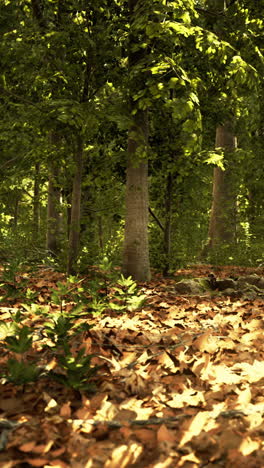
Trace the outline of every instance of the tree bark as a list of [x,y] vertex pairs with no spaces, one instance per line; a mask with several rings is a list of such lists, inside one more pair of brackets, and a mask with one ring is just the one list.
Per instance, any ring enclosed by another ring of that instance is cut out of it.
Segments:
[[40,205],[39,201],[40,195],[40,163],[36,163],[35,166],[34,190],[33,201],[33,240],[36,240],[36,236],[37,238],[39,234],[39,229],[40,209]]
[[82,137],[78,137],[76,153],[75,158],[75,173],[73,183],[72,195],[71,210],[71,219],[69,237],[68,261],[67,272],[68,274],[72,274],[76,272],[76,264],[78,256],[79,247],[80,239],[80,222],[81,204],[82,184],[83,162],[83,142],[81,138]]
[[[58,165],[54,159],[49,160],[49,169],[48,192],[47,217],[47,230],[46,247],[50,254],[54,256],[57,256],[60,250],[60,242],[59,242],[61,222],[61,212],[60,208],[61,200],[61,193],[58,180],[59,174],[59,169]],[[53,148],[57,148],[59,141],[57,133],[51,133],[51,141]]]
[[[133,279],[139,281],[148,281],[150,278],[149,251],[148,242],[148,232],[147,228],[148,224],[148,166],[147,162],[140,163],[139,167],[135,168],[132,161],[130,159],[127,169],[126,194],[126,208],[125,231],[124,243],[123,266],[123,272],[125,276],[132,276]],[[131,151],[131,146],[135,146],[129,139],[129,145]]]
[[12,230],[15,231],[16,231],[18,225],[19,211],[19,203],[21,198],[21,194],[18,190],[15,194],[14,203],[14,209],[12,223]]
[[166,276],[168,275],[170,267],[171,247],[171,225],[172,203],[173,180],[172,174],[168,173],[167,178],[167,182],[165,200],[165,213],[164,236],[164,254],[165,258],[164,262],[163,275]]
[[[233,184],[232,168],[228,168],[224,171],[218,167],[214,169],[213,190],[213,197],[210,220],[209,227],[209,242],[208,247],[212,249],[224,243],[231,244],[235,241],[236,235],[236,196]],[[229,124],[227,122],[226,124],[218,126],[216,132],[216,148],[222,147],[226,153],[231,153],[237,148],[237,140]]]
[[[131,118],[133,122],[129,131],[127,152],[128,156],[126,179],[126,210],[124,239],[123,260],[123,275],[129,276],[138,281],[149,281],[150,275],[148,233],[148,167],[147,154],[148,132],[148,119],[146,110],[138,110],[132,98],[135,91],[141,84],[138,77],[133,79],[130,74],[130,106]],[[139,66],[145,52],[142,48],[133,47],[139,42],[138,33],[133,32],[133,23],[137,16],[137,6],[140,0],[129,0],[128,4],[129,8],[130,31],[128,51],[130,73],[134,66]]]

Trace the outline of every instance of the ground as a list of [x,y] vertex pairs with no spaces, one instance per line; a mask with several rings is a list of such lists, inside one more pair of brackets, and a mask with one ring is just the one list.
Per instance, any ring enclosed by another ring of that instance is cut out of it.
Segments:
[[[193,467],[258,468],[264,467],[264,405],[263,386],[264,382],[263,299],[232,298],[218,294],[180,295],[175,292],[175,282],[184,276],[206,278],[211,271],[219,278],[237,277],[253,273],[264,277],[264,270],[233,267],[213,267],[209,265],[201,265],[178,271],[167,280],[156,274],[149,284],[141,284],[139,293],[146,296],[144,306],[134,311],[107,310],[96,316],[85,310],[77,322],[88,323],[93,327],[73,337],[70,342],[72,355],[82,349],[85,355],[92,355],[91,366],[100,366],[91,379],[93,390],[87,391],[70,388],[44,374],[34,382],[18,386],[2,377],[0,399],[0,468],[36,466],[45,467],[102,468],[142,468]],[[45,369],[57,369],[52,347],[46,347],[50,338],[43,334],[43,317],[33,311],[38,307],[47,307],[50,314],[71,311],[72,301],[54,305],[51,300],[51,292],[59,282],[65,281],[64,276],[53,271],[40,269],[33,274],[23,273],[16,277],[16,288],[27,278],[27,288],[36,293],[34,299],[35,309],[31,307],[21,323],[35,332],[32,348],[22,357],[31,363],[36,358]],[[2,323],[10,323],[10,314],[23,310],[23,297],[17,299],[18,293],[11,297],[3,296],[0,310]],[[7,358],[22,356],[3,347],[0,353],[1,368],[5,369]],[[90,280],[88,276],[83,279],[84,291]]]

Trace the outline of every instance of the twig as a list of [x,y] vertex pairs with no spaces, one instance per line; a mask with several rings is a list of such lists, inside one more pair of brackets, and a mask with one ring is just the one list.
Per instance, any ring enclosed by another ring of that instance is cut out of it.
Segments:
[[158,225],[161,229],[163,231],[165,230],[164,227],[155,214],[150,207],[148,208],[149,212],[154,219],[157,223]]
[[[186,418],[192,418],[195,414],[184,414],[184,413],[177,416],[164,418],[160,417],[152,417],[148,419],[138,420],[128,420],[121,422],[115,420],[109,421],[104,420],[100,421],[90,420],[84,420],[83,425],[87,424],[91,424],[91,425],[96,427],[101,425],[106,426],[109,428],[116,429],[129,425],[132,426],[145,426],[167,424],[172,424]],[[221,411],[218,415],[211,417],[215,420],[220,417],[231,418],[240,418],[247,415],[247,413],[237,410]]]

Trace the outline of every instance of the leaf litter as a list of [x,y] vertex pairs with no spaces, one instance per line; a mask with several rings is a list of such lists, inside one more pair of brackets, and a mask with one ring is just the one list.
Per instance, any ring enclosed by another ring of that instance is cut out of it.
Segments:
[[[140,468],[193,467],[260,468],[264,466],[264,375],[263,300],[259,298],[254,300],[225,297],[219,295],[181,296],[173,291],[175,280],[156,276],[151,283],[139,285],[147,300],[141,309],[125,312],[110,310],[100,315],[85,314],[75,318],[76,322],[87,322],[94,327],[74,337],[71,344],[76,353],[82,348],[85,354],[92,354],[92,364],[100,367],[92,379],[96,386],[91,392],[79,391],[45,377],[24,385],[16,385],[7,381],[2,381],[0,397],[0,467],[8,468],[30,466],[49,467],[98,468],[131,467]],[[35,293],[35,308],[31,308],[23,323],[34,329],[35,337],[33,351],[42,365],[52,370],[57,364],[44,346],[48,338],[42,335],[43,318],[37,313],[39,306],[57,312],[57,308],[50,303],[51,292],[59,281],[65,281],[64,276],[52,271],[41,271],[33,277],[29,277],[30,287]],[[0,307],[1,320],[10,324],[10,313],[15,314],[23,308],[23,298],[12,298],[5,298]],[[240,269],[234,267],[220,267],[216,276],[224,278],[232,274],[241,275],[251,273],[264,274],[258,270]],[[210,268],[206,265],[176,272],[181,275],[206,277]],[[3,347],[0,353],[1,368],[5,366],[9,354]],[[61,305],[65,311],[70,311],[73,305],[66,301]]]

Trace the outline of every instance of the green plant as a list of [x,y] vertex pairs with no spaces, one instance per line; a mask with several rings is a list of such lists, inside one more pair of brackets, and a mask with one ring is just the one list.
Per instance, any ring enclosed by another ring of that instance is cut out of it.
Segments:
[[36,381],[40,376],[41,370],[36,364],[32,363],[27,363],[21,360],[21,361],[13,358],[9,358],[7,362],[7,372],[3,374],[3,377],[7,379],[8,381],[13,383],[16,385],[24,385],[28,383]]
[[24,290],[28,283],[28,279],[20,276],[21,268],[21,262],[17,260],[14,260],[9,263],[5,265],[1,277],[2,282],[0,286],[4,291],[5,295],[0,298],[2,302],[8,299],[16,299],[21,296],[21,294]]
[[56,305],[60,306],[60,311],[63,312],[63,308],[66,300],[75,302],[80,308],[81,302],[85,302],[84,293],[83,295],[84,289],[80,286],[84,279],[78,280],[75,276],[71,276],[67,279],[66,283],[60,282],[57,283],[56,288],[52,289],[51,300]]
[[130,275],[127,279],[121,273],[121,277],[117,281],[117,286],[114,286],[114,291],[113,298],[119,301],[118,305],[116,302],[110,301],[110,308],[117,310],[124,310],[133,311],[143,306],[146,299],[146,295],[138,295],[137,286],[136,282],[135,282]]
[[37,380],[41,373],[41,369],[34,363],[30,363],[23,359],[23,355],[32,349],[33,334],[30,328],[26,326],[18,326],[22,319],[20,311],[18,311],[13,317],[13,321],[5,323],[3,321],[0,325],[0,334],[1,338],[4,342],[4,347],[10,352],[22,355],[19,359],[13,358],[9,358],[7,362],[6,369],[2,374],[2,377],[8,381],[18,385],[22,385]]
[[91,363],[92,355],[84,356],[85,350],[81,349],[75,356],[71,353],[67,344],[64,347],[64,354],[57,357],[58,366],[62,369],[63,373],[60,373],[52,371],[49,372],[49,375],[56,380],[66,386],[72,388],[76,390],[83,390],[90,391],[94,389],[94,384],[91,383],[90,380],[97,372],[98,366],[91,367]]
[[16,323],[12,321],[13,322],[8,322],[0,321],[0,340],[5,340],[7,336],[13,335],[17,332],[17,328],[18,328]]
[[5,345],[8,350],[17,353],[21,354],[26,352],[30,350],[32,346],[33,336],[32,337],[32,332],[30,328],[26,326],[21,327],[23,328],[17,328],[17,329],[14,335],[8,336],[5,339]]
[[10,282],[15,283],[16,279],[16,277],[19,273],[21,269],[21,263],[19,260],[15,259],[4,265],[4,269],[1,275],[1,278],[3,282]]
[[65,342],[71,337],[81,333],[89,330],[92,326],[87,323],[75,324],[76,316],[80,317],[79,316],[78,310],[75,309],[73,312],[65,313],[56,313],[48,314],[49,320],[44,323],[44,331],[49,339],[52,341],[53,345],[59,347],[64,346]]

